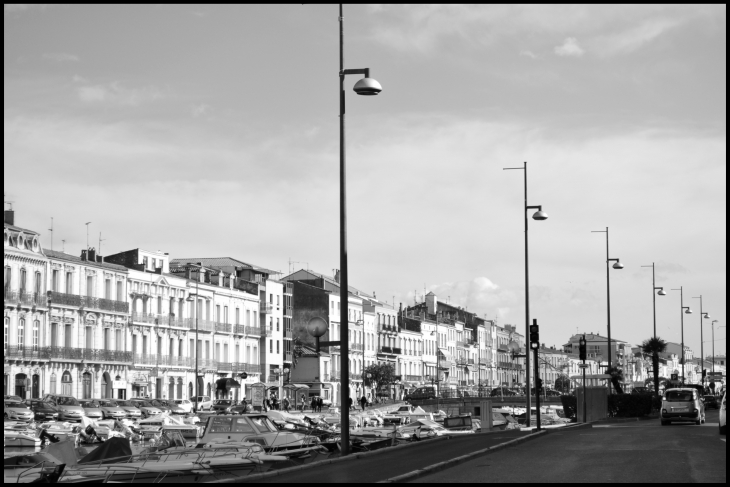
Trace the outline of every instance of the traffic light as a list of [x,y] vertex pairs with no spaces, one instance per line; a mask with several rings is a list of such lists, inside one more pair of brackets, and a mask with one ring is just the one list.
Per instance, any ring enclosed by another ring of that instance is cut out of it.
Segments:
[[533,320],[533,324],[531,325],[529,330],[530,332],[530,345],[531,349],[539,349],[539,327],[537,324],[536,320]]
[[537,387],[538,391],[542,391],[543,387],[543,380],[541,378],[537,378]]
[[581,361],[585,361],[587,357],[587,346],[585,336],[582,336],[580,340],[579,341],[579,358]]

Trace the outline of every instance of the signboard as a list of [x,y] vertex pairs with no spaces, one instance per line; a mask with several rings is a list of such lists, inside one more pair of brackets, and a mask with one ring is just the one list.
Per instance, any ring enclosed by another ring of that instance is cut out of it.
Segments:
[[126,389],[127,385],[127,384],[126,380],[115,380],[113,381],[112,382],[112,389]]
[[720,371],[711,371],[706,373],[708,374],[706,375],[713,377],[722,377],[723,375],[724,374]]
[[672,375],[671,373],[671,380],[675,381],[678,380],[678,375],[677,373],[673,373]]
[[252,387],[252,407],[263,407],[265,392],[265,387]]

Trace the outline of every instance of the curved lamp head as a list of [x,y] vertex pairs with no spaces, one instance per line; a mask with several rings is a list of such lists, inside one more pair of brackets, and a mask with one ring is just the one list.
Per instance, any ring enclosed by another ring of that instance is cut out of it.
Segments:
[[620,261],[617,261],[617,262],[613,264],[613,268],[616,269],[622,269],[624,268],[623,264],[620,263]]
[[548,219],[548,214],[541,210],[539,210],[533,214],[532,219],[540,221]]
[[689,308],[687,308],[685,312],[685,314],[692,314],[692,310]]
[[660,289],[657,294],[663,296],[668,294],[662,289]]
[[704,313],[704,319],[709,319],[710,317],[709,313]]
[[187,302],[193,302],[195,301],[195,297],[194,299],[193,294],[189,294],[187,298],[186,299]]
[[377,95],[383,90],[379,82],[372,78],[362,78],[354,85],[353,90],[359,95],[365,95],[370,96]]
[[308,332],[311,336],[319,338],[323,336],[327,331],[328,327],[328,323],[322,317],[315,316],[309,320],[306,326]]

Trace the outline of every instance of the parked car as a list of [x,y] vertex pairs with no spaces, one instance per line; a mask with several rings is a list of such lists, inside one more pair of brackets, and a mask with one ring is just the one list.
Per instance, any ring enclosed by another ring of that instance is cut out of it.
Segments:
[[109,399],[111,400],[106,400],[110,403],[114,403],[117,406],[124,410],[126,414],[128,419],[138,419],[142,417],[142,411],[138,408],[129,400]]
[[233,405],[233,401],[228,399],[218,399],[213,402],[212,411],[219,414],[229,413],[231,408]]
[[667,389],[662,397],[662,402],[660,416],[660,422],[663,427],[674,422],[693,422],[697,425],[704,423],[704,406],[701,400],[697,389],[686,387],[678,388]]
[[172,401],[181,408],[187,413],[192,413],[193,411],[193,404],[190,400],[186,399],[178,399]]
[[167,412],[172,415],[184,415],[188,413],[173,401],[169,400],[161,399],[156,399],[151,401],[152,404],[157,407],[164,412]]
[[56,407],[39,399],[31,399],[23,402],[23,404],[31,410],[34,414],[34,419],[41,421],[52,420],[56,420],[58,417],[58,411]]
[[18,396],[14,395],[4,395],[4,402],[7,403],[19,403],[23,402],[23,399]]
[[84,399],[79,401],[84,410],[87,417],[94,420],[99,420],[103,419],[103,413],[101,408],[99,404],[96,400],[88,399]]
[[127,412],[121,407],[112,399],[99,399],[95,400],[98,404],[101,410],[103,415],[103,419],[123,419],[127,417]]
[[14,421],[29,422],[33,421],[34,417],[34,413],[29,409],[21,402],[4,402],[4,420]]
[[142,417],[147,418],[154,415],[161,414],[162,410],[152,404],[149,400],[141,398],[134,398],[130,400],[131,405],[132,404],[141,411]]
[[719,418],[719,433],[722,435],[726,435],[726,393],[724,393],[723,396],[720,407]]
[[212,410],[213,403],[210,396],[197,396],[192,400],[194,408],[194,411],[199,412],[197,411]]
[[416,400],[421,400],[436,399],[436,392],[435,388],[431,386],[425,387],[420,387],[416,389],[412,392],[406,395],[404,398],[405,401]]
[[57,408],[59,421],[81,421],[82,418],[86,416],[84,409],[76,398],[70,395],[46,394],[42,400]]
[[702,398],[704,402],[705,408],[706,409],[710,408],[715,409],[719,409],[719,402],[717,396],[711,395],[707,395]]

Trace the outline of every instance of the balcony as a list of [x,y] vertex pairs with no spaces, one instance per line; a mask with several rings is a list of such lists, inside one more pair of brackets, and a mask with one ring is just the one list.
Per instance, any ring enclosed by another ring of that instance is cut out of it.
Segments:
[[215,329],[215,323],[212,321],[199,318],[196,320],[196,318],[184,318],[183,322],[188,329],[192,330],[196,330],[196,322],[198,331],[202,331],[211,332]]
[[132,352],[101,349],[74,348],[66,347],[46,347],[50,359],[68,359],[83,360],[93,362],[107,362],[132,363]]
[[232,329],[232,325],[227,323],[223,323],[217,322],[215,324],[215,332],[218,333],[231,333]]
[[358,343],[353,343],[349,345],[349,347],[350,351],[363,352],[364,350],[364,344]]
[[501,352],[509,352],[509,349],[508,345],[504,344],[500,344],[499,346],[498,344],[497,350]]
[[284,316],[292,317],[293,315],[293,308],[291,307],[285,307],[284,310]]
[[233,364],[229,362],[221,362],[217,361],[216,363],[217,367],[216,367],[218,371],[229,371],[229,372],[233,370]]
[[391,325],[381,325],[379,331],[383,333],[397,333],[399,329],[395,326]]
[[285,283],[284,294],[287,294],[292,295],[293,293],[293,283],[289,282],[287,282]]
[[236,363],[233,363],[231,367],[232,367],[232,372],[240,374],[244,372],[248,374],[262,374],[262,368],[261,364]]
[[31,361],[48,360],[49,356],[47,347],[40,348],[38,347],[27,347],[13,346],[7,345],[4,350],[4,358],[11,360],[24,360]]
[[349,375],[350,380],[357,380],[362,381],[362,374],[360,373],[356,373],[350,372]]
[[451,361],[447,360],[439,360],[439,368],[448,369],[450,369],[453,365],[453,363]]
[[265,330],[265,336],[268,337],[272,337],[273,335],[273,330],[271,327],[267,327]]
[[456,341],[456,346],[459,348],[466,348],[467,345],[465,341]]
[[280,374],[270,374],[268,377],[266,382],[271,383],[278,383],[280,379]]
[[271,314],[273,311],[273,306],[271,303],[261,302],[260,305],[260,312],[266,314]]
[[101,298],[62,293],[51,290],[51,300],[54,305],[61,305],[115,312],[124,313],[129,313],[129,303],[125,301],[119,301]]
[[163,324],[167,322],[166,317],[154,314],[141,313],[137,312],[132,312],[132,321],[137,323],[158,324]]
[[286,329],[288,330],[284,330],[284,338],[287,339],[292,339],[293,337],[293,333],[291,329]]
[[30,292],[22,290],[11,290],[6,288],[4,294],[4,299],[6,303],[18,304],[30,307],[38,306],[45,307],[47,306],[47,299],[45,294]]

